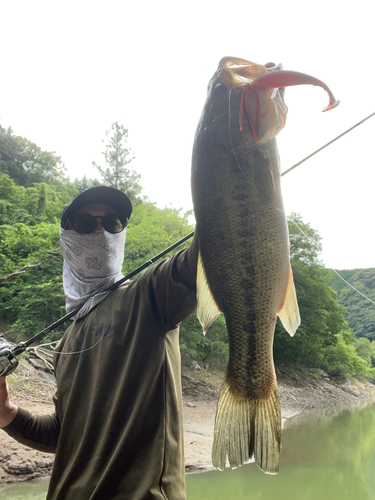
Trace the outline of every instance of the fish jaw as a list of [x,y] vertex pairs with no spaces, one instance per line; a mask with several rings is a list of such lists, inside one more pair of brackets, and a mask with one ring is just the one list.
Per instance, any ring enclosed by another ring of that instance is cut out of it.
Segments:
[[[282,65],[260,65],[238,58],[226,57],[221,60],[218,68],[209,83],[206,104],[214,105],[217,100],[225,98],[229,101],[233,90],[242,90],[242,98],[239,108],[234,112],[238,117],[238,128],[243,131],[244,109],[246,110],[249,124],[244,133],[250,132],[252,139],[256,143],[265,143],[274,137],[284,128],[287,114],[287,107],[284,101],[284,88],[277,89],[265,87],[252,91],[252,83],[265,78],[269,74],[281,69]],[[257,118],[255,125],[253,116]]]
[[248,84],[260,77],[266,74],[268,70],[266,66],[259,64],[243,59],[235,57],[225,57],[220,60],[218,67],[218,70],[223,69],[231,76],[232,80],[232,87],[244,84]]

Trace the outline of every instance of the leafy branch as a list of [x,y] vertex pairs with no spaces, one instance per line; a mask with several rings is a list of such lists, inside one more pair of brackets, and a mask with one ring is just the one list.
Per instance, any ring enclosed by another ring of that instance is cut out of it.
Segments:
[[24,266],[12,273],[6,276],[0,277],[0,282],[5,282],[9,281],[19,275],[24,273],[30,268],[39,267],[41,264],[39,262],[35,262]]

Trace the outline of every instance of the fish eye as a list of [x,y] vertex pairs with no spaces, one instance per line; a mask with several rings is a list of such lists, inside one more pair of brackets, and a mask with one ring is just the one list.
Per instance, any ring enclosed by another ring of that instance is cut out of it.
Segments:
[[227,92],[227,86],[221,83],[217,83],[219,84],[216,84],[213,90],[216,93],[220,93],[222,94]]

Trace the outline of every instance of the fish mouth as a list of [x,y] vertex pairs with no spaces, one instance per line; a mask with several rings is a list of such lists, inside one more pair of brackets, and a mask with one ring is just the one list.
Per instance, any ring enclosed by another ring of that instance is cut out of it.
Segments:
[[[220,83],[229,90],[237,87],[238,88],[251,84],[255,80],[267,74],[283,70],[282,64],[276,64],[273,62],[266,63],[264,66],[242,58],[227,56],[221,59],[219,63],[218,68],[212,80],[211,88],[216,89]],[[276,96],[283,102],[285,103],[284,97],[285,87],[281,87],[274,90],[272,98]]]
[[281,64],[276,65],[272,62],[262,65],[242,58],[226,56],[220,60],[218,68],[210,82],[208,89],[209,93],[221,83],[230,92],[235,88],[240,89],[241,94],[240,115],[240,130],[243,131],[243,117],[245,108],[250,122],[252,135],[255,143],[259,140],[267,141],[271,137],[277,135],[284,126],[287,113],[287,109],[284,98],[285,87],[290,86],[309,84],[323,88],[329,94],[329,103],[322,111],[327,111],[334,108],[339,104],[326,84],[320,80],[312,76],[294,71],[285,71]]
[[267,68],[265,66],[240,58],[227,56],[220,60],[216,74],[220,82],[225,84],[228,89],[250,84],[254,80],[262,76],[267,72]]
[[[264,65],[260,65],[244,59],[235,57],[225,57],[221,59],[217,73],[221,71],[226,71],[232,78],[232,88],[241,85],[248,85],[253,89],[261,90],[268,89],[274,89],[276,93],[280,89],[280,96],[283,100],[284,88],[288,86],[302,85],[307,84],[317,86],[322,88],[329,94],[329,103],[323,110],[323,112],[336,108],[340,101],[336,100],[328,86],[323,82],[316,78],[306,74],[294,71],[284,71],[282,66],[271,63]],[[271,98],[275,97],[274,93]]]
[[257,78],[263,75],[267,72],[267,68],[263,65],[258,64],[248,60],[236,57],[232,57],[226,56],[221,59],[219,63],[218,68],[224,68],[231,72],[236,77],[241,81],[241,77],[246,79],[249,84],[249,80],[252,81]]
[[245,59],[237,57],[230,57],[228,56],[221,59],[217,69],[209,84],[208,91],[212,98],[220,100],[224,98],[234,90],[238,90],[240,94],[239,121],[239,130],[243,131],[243,124],[246,120],[250,123],[252,135],[255,143],[262,139],[266,140],[275,135],[284,127],[287,111],[284,99],[284,88],[271,88],[261,89],[261,92],[254,92],[250,89],[253,83],[266,77],[270,74],[279,72],[283,70],[282,65],[271,62],[264,65],[255,63]]
[[281,64],[276,65],[275,63],[271,62],[264,65],[258,64],[242,58],[226,56],[221,59],[218,66],[218,70],[221,69],[225,71],[219,73],[228,73],[232,78],[233,82],[232,87],[246,85],[269,72],[279,71],[283,69]]

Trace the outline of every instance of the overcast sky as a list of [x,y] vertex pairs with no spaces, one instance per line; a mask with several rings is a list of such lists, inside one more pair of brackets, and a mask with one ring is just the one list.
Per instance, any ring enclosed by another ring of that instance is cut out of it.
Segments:
[[[318,87],[304,86],[287,89],[286,96],[289,112],[286,128],[277,136],[282,168],[285,170],[319,147],[375,111],[373,48],[373,7],[371,1],[342,2],[330,1],[300,2],[252,1],[216,2],[128,1],[82,2],[22,1],[2,2],[0,32],[1,60],[0,123],[39,145],[43,150],[54,151],[61,157],[70,178],[100,177],[92,167],[93,160],[102,166],[105,132],[115,120],[130,130],[128,144],[136,156],[134,166],[141,176],[144,193],[161,207],[170,206],[191,210],[190,177],[191,153],[195,130],[205,99],[207,84],[222,57],[228,55],[240,57],[262,64],[271,61],[284,64],[284,68],[308,73],[324,81],[341,102],[338,108],[327,113],[320,112],[328,102],[328,95]],[[375,165],[374,156],[375,116],[282,179],[285,211],[299,213],[323,238],[323,263],[336,269],[375,267],[374,197]]]

